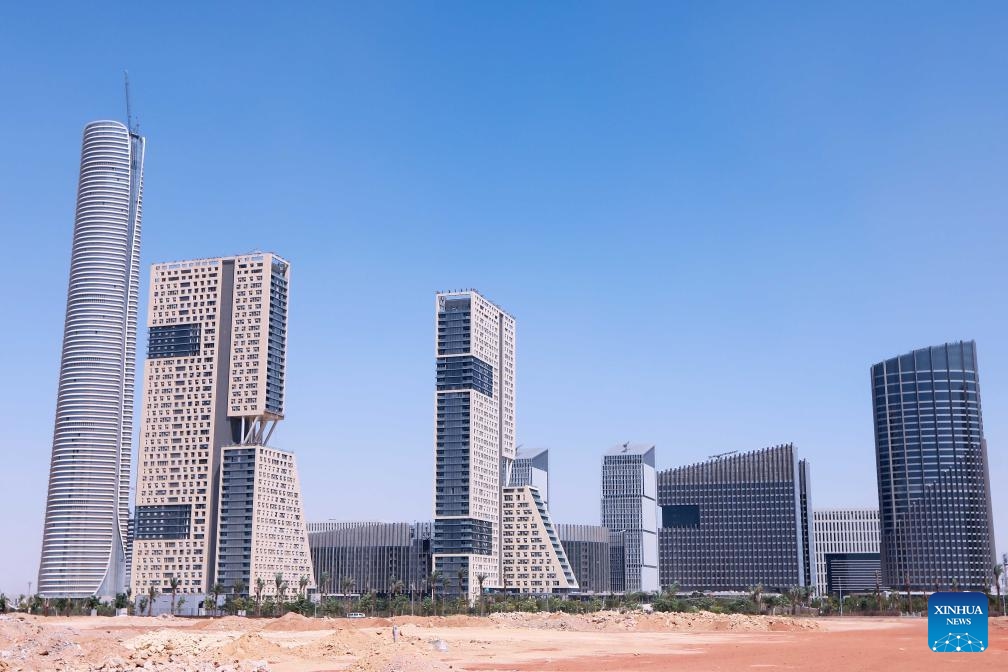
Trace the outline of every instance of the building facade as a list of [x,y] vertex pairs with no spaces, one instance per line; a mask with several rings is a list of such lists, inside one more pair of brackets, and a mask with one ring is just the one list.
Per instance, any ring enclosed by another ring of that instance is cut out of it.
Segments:
[[478,590],[476,576],[485,576],[484,587],[500,588],[502,571],[501,541],[501,491],[515,455],[515,320],[475,291],[439,293],[436,298],[435,488],[434,567],[448,578],[463,574],[462,586],[454,586],[452,595],[465,594],[474,599]]
[[543,448],[531,449],[520,447],[516,451],[516,457],[512,465],[507,484],[511,487],[530,485],[536,487],[541,498],[548,508],[549,470],[548,449]]
[[557,533],[578,584],[578,591],[583,594],[604,594],[611,592],[610,547],[610,532],[606,527],[595,525],[571,524],[558,523],[556,527]]
[[502,494],[503,503],[502,514],[503,543],[502,548],[503,567],[502,582],[505,591],[542,595],[559,592],[571,592],[578,589],[578,585],[545,503],[536,486],[505,487]]
[[955,581],[963,590],[989,590],[995,557],[987,451],[983,430],[976,346],[974,341],[959,342],[919,349],[875,364],[871,370],[881,535],[882,580],[885,586],[923,590],[948,589]]
[[158,264],[151,269],[148,323],[149,335],[145,370],[136,499],[132,581],[133,595],[142,595],[152,586],[165,591],[172,577],[179,579],[179,593],[206,594],[217,579],[219,500],[223,448],[230,446],[266,446],[277,422],[283,418],[289,264],[270,252],[237,256]]
[[813,518],[817,582],[816,587],[820,594],[867,591],[874,590],[876,579],[880,579],[879,530],[879,510],[870,508],[814,510]]
[[612,592],[654,592],[659,589],[655,452],[654,446],[625,443],[612,449],[603,456],[601,486],[601,524],[610,531],[610,575]]
[[809,471],[807,463],[798,460],[791,443],[748,453],[723,455],[702,463],[662,471],[658,476],[658,498],[662,511],[662,527],[660,534],[661,582],[664,588],[677,583],[682,590],[743,590],[760,583],[768,590],[783,590],[792,586],[814,586],[815,540],[809,535],[812,527],[809,515]]
[[292,453],[260,445],[235,445],[222,448],[216,581],[224,585],[229,591],[241,580],[244,595],[253,594],[260,578],[263,584],[262,597],[277,597],[276,575],[280,575],[289,588],[287,595],[292,595],[303,577],[309,579],[306,590],[314,589],[316,584],[313,573],[296,460]]
[[433,522],[406,523],[346,522],[327,521],[312,524],[314,531],[308,534],[316,580],[320,592],[327,595],[362,594],[371,591],[387,595],[398,580],[403,582],[405,592],[418,596],[430,594],[429,578],[432,572],[432,548]]
[[334,530],[341,530],[370,525],[377,525],[382,524],[382,521],[350,521],[326,520],[324,521],[308,521],[307,526],[309,534]]
[[84,128],[52,449],[37,591],[44,597],[110,597],[125,591],[126,569],[125,565],[131,468],[143,172],[145,139],[117,121],[96,121]]

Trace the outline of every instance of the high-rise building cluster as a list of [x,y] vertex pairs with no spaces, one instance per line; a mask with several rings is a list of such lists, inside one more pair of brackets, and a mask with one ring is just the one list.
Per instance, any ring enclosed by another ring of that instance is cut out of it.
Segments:
[[516,446],[516,318],[473,289],[435,294],[433,520],[407,522],[306,522],[295,455],[269,444],[284,415],[290,263],[266,251],[155,264],[151,267],[134,510],[129,507],[138,311],[141,210],[145,139],[122,123],[99,121],[84,130],[61,364],[38,586],[45,597],[164,593],[207,595],[216,589],[272,596],[282,581],[332,595],[407,592],[475,599],[482,590],[537,595],[652,592],[671,587],[692,591],[742,591],[760,583],[769,591],[800,587],[823,593],[870,591],[879,587],[924,591],[953,587],[988,589],[995,555],[987,447],[983,432],[976,344],[971,341],[947,343],[883,360],[870,368],[878,495],[878,509],[814,509],[810,466],[792,444],[716,454],[699,463],[659,470],[654,444],[622,442],[601,454],[599,524],[560,524],[551,517],[549,450]]
[[229,594],[239,585],[246,596],[258,579],[275,592],[277,573],[292,586],[314,576],[294,454],[267,445],[284,412],[289,263],[270,253],[154,264],[151,271],[134,515],[129,508],[137,331],[142,184],[145,138],[121,123],[101,121],[85,127],[51,468],[38,587],[43,597],[111,597],[130,590],[134,596],[171,592],[206,596],[220,583]]

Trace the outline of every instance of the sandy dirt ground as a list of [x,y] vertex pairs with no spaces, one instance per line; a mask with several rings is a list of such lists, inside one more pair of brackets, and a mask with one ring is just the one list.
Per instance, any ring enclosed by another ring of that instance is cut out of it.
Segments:
[[[991,618],[989,650],[975,654],[937,654],[928,650],[926,619],[752,617],[740,615],[688,614],[622,614],[607,612],[583,616],[555,614],[503,614],[480,618],[311,619],[292,614],[276,619],[217,618],[203,619],[124,617],[45,618],[11,614],[0,617],[0,672],[48,670],[119,672],[130,670],[233,672],[402,672],[493,671],[507,672],[736,671],[820,670],[824,671],[881,670],[887,672],[933,670],[1008,670],[1008,618]],[[392,625],[399,628],[399,641],[392,642]]]

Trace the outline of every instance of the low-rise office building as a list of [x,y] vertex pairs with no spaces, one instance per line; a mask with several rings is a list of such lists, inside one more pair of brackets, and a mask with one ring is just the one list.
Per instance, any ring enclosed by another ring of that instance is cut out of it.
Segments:
[[611,589],[610,562],[610,534],[608,528],[597,525],[571,524],[558,523],[556,527],[557,533],[578,584],[580,593],[609,593]]
[[419,594],[429,593],[430,587],[428,583],[432,570],[431,560],[433,528],[432,522],[395,522],[391,523],[327,521],[310,525],[313,530],[308,536],[318,589],[323,595],[342,594],[359,594],[371,591],[387,595],[397,581],[403,581],[403,592]]
[[881,582],[879,509],[875,508],[860,508],[856,509],[827,509],[815,510],[813,518],[816,555],[817,589],[820,594],[874,591],[877,582]]

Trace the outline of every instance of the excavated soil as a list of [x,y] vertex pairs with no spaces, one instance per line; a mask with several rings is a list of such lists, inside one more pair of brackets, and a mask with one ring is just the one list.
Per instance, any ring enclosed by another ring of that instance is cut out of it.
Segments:
[[[869,618],[823,619],[701,613],[661,614],[603,612],[589,615],[548,614],[497,614],[484,618],[464,616],[375,619],[309,619],[293,613],[277,619],[101,617],[48,618],[20,615],[0,615],[0,672],[124,672],[138,670],[157,672],[432,672],[464,671],[551,672],[693,671],[759,669],[843,671],[878,670],[893,672],[956,668],[977,672],[1008,669],[1008,618],[990,618],[990,646],[984,653],[958,658],[951,654],[934,654],[927,647],[927,619]],[[399,628],[398,641],[392,641],[393,624]]]

